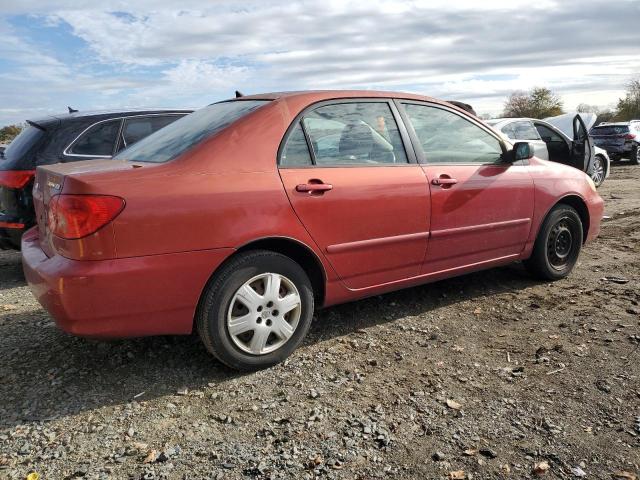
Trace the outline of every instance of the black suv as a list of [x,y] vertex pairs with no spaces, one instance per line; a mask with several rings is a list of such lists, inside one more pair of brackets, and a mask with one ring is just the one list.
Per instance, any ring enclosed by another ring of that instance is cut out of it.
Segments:
[[640,121],[634,120],[629,122],[607,123],[602,123],[592,128],[590,134],[593,138],[597,146],[606,150],[612,160],[619,160],[622,158],[628,158],[632,164],[640,165]]
[[27,121],[28,126],[0,154],[0,249],[19,249],[22,233],[36,223],[32,199],[32,189],[36,166],[65,162],[96,159],[109,159],[119,151],[191,112],[191,110],[128,110],[126,111],[76,112]]

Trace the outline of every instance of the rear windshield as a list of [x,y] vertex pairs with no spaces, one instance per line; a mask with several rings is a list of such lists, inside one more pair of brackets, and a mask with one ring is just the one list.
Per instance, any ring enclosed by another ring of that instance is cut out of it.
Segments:
[[593,127],[590,133],[593,135],[616,135],[629,133],[629,126],[625,125],[610,125],[608,126],[599,126]]
[[210,136],[225,128],[242,117],[269,102],[265,100],[237,100],[213,104],[186,116],[176,121],[152,134],[119,153],[115,158],[133,161],[162,163],[173,159]]
[[9,145],[4,152],[4,159],[12,162],[21,169],[28,170],[34,169],[35,161],[35,155],[42,139],[44,138],[45,132],[38,128],[31,126],[26,126],[21,132]]

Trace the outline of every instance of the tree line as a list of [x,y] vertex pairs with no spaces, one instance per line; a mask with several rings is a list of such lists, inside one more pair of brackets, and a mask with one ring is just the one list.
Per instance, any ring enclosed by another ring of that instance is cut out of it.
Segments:
[[[503,116],[512,118],[519,117],[536,118],[540,119],[564,114],[563,103],[560,97],[551,90],[545,87],[536,87],[527,92],[521,91],[513,92],[505,102]],[[619,99],[615,110],[605,108],[605,109],[584,103],[578,104],[577,111],[583,113],[594,113],[598,115],[597,122],[622,121],[628,121],[634,119],[640,119],[640,79],[635,79],[628,84],[624,97]]]

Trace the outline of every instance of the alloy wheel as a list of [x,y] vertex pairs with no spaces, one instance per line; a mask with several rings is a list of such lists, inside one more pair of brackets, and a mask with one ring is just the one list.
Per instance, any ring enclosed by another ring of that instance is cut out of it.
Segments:
[[235,293],[228,308],[226,323],[227,330],[231,339],[238,348],[247,353],[254,355],[264,355],[274,351],[281,347],[293,336],[300,320],[302,308],[302,302],[300,294],[294,283],[286,277],[276,273],[263,273],[252,278],[245,282]]
[[596,186],[600,186],[604,179],[605,174],[604,167],[604,162],[600,156],[595,156],[593,166],[591,173],[591,177],[593,181]]

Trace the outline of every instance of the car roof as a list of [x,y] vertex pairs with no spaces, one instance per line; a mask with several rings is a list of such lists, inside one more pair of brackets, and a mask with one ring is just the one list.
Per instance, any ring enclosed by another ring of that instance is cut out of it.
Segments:
[[49,123],[75,119],[102,117],[108,118],[112,117],[129,116],[145,114],[163,114],[167,113],[180,114],[188,114],[194,111],[191,109],[156,109],[147,108],[143,109],[118,109],[102,110],[80,111],[71,113],[55,114],[33,119],[29,119],[28,123],[32,122],[39,125],[49,124]]
[[[291,99],[295,98],[300,99],[304,99],[310,102],[344,98],[392,98],[412,100],[427,101],[449,106],[453,105],[446,101],[423,95],[413,93],[371,90],[310,90],[308,91],[295,91],[275,92],[244,96],[231,100],[270,100]],[[454,108],[464,111],[455,105]]]

